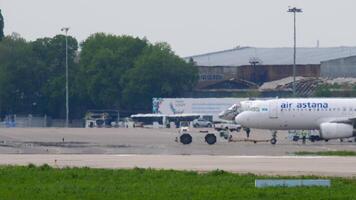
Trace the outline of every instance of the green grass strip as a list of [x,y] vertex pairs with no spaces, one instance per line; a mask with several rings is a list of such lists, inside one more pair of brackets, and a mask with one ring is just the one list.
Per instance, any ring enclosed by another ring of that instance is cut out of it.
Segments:
[[356,151],[328,151],[312,152],[305,151],[301,151],[299,152],[295,152],[295,155],[302,156],[309,155],[326,156],[356,156]]
[[0,166],[0,199],[29,199],[33,200],[48,199],[54,200],[59,199],[79,199],[92,200],[103,199],[107,200],[138,199],[166,200],[173,199],[200,199],[204,200],[231,199],[321,199],[354,199],[356,196],[356,179],[331,178],[332,187],[328,188],[321,187],[269,188],[257,189],[254,185],[255,179],[286,178],[319,178],[310,176],[300,177],[278,177],[258,176],[251,174],[234,174],[218,170],[208,173],[200,173],[188,171],[159,170],[145,169],[135,169],[129,170],[117,169],[113,170],[107,169],[73,168],[66,168],[62,169],[52,168],[47,165],[37,167],[33,165],[23,167],[17,166]]

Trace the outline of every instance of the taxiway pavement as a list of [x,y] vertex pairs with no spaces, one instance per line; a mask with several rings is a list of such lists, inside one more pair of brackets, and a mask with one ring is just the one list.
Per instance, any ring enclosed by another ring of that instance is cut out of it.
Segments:
[[[303,151],[326,151],[341,150],[356,151],[356,142],[340,142],[336,140],[325,142],[319,142],[302,144],[302,142],[293,142],[288,139],[288,134],[284,131],[278,132],[278,141],[276,145],[272,145],[268,142],[264,142],[255,144],[251,142],[228,142],[216,133],[218,140],[216,144],[212,145],[208,145],[204,140],[205,133],[199,132],[202,130],[214,132],[214,129],[192,129],[193,142],[186,146],[174,141],[178,134],[178,129],[158,129],[136,128],[96,128],[90,129],[78,128],[4,128],[0,130],[0,154],[135,154],[158,155],[231,155],[254,156],[258,155],[269,156],[278,156],[293,155],[294,152]],[[251,134],[251,138],[256,139],[271,139],[271,132],[264,130],[252,130]],[[233,135],[235,139],[242,139],[246,137],[244,132],[240,132]]]

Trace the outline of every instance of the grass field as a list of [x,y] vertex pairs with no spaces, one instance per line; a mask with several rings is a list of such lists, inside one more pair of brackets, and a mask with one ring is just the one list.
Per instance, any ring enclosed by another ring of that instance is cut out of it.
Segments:
[[354,151],[325,151],[315,152],[299,151],[301,152],[296,152],[295,155],[301,155],[299,156],[307,155],[311,155],[328,156],[356,156],[356,152]]
[[[82,199],[86,200],[95,199],[152,199],[156,200],[161,199],[200,199],[205,200],[209,199],[213,200],[220,199],[356,199],[356,179],[350,179],[332,178],[332,188],[312,187],[282,188],[270,188],[258,189],[254,187],[254,180],[257,178],[272,178],[270,177],[262,177],[249,174],[245,175],[232,174],[221,171],[215,171],[208,173],[185,172],[179,171],[168,171],[136,169],[130,170],[112,170],[81,168],[73,168],[57,169],[46,166],[37,167],[30,165],[26,167],[18,167],[4,166],[0,168],[0,199],[30,199],[34,200],[45,199]],[[297,177],[300,178],[317,178],[315,177]]]

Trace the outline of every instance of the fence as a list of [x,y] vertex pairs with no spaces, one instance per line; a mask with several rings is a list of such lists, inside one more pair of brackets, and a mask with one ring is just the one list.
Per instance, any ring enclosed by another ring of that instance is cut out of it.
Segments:
[[[35,116],[30,114],[28,115],[12,115],[6,116],[2,122],[0,122],[0,127],[16,127],[20,128],[37,127],[66,127],[65,119],[54,119],[45,115],[43,116]],[[85,122],[84,119],[73,119],[75,120],[70,120],[68,126],[73,128],[77,128],[84,127]]]

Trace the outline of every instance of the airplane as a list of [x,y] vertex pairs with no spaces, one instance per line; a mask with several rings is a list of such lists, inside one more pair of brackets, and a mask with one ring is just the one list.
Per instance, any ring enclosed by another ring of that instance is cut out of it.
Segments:
[[319,130],[321,138],[325,140],[333,139],[346,138],[356,136],[356,98],[282,98],[280,99],[261,100],[253,101],[249,101],[249,106],[242,109],[235,118],[235,122],[246,128],[267,129],[272,131],[272,139],[270,140],[271,144],[276,144],[277,140],[277,130]]

